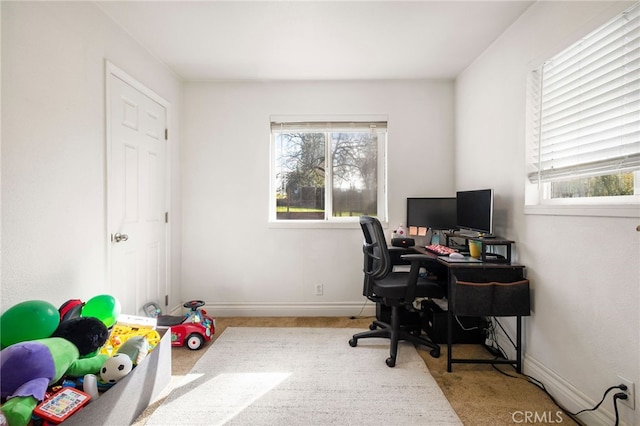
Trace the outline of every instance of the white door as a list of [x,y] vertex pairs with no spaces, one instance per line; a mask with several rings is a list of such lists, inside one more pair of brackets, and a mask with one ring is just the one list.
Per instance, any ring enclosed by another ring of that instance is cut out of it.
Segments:
[[141,307],[146,303],[153,301],[164,307],[167,289],[167,239],[166,208],[167,166],[166,107],[141,92],[112,72],[108,72],[108,135],[107,139],[108,157],[108,218],[110,238],[110,268],[111,294],[122,304],[122,314],[142,315]]

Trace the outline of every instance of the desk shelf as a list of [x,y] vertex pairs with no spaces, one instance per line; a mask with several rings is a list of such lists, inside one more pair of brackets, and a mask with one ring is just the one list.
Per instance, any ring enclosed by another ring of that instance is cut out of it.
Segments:
[[[493,238],[479,237],[474,237],[454,232],[456,233],[445,233],[446,241],[446,245],[449,246],[450,242],[450,238],[454,237],[457,238],[464,238],[467,245],[469,241],[479,242],[481,246],[481,255],[480,259],[484,262],[507,263],[511,263],[511,258],[512,246],[516,241],[504,239],[497,237]],[[504,259],[489,257],[486,249],[490,246],[505,246],[506,254]]]
[[[470,241],[480,242],[481,246],[481,260],[484,261],[511,263],[511,247],[515,242],[511,240],[500,239],[496,238],[486,238],[479,237],[475,238],[469,238]],[[489,259],[488,261],[486,249],[490,246],[504,246],[506,251],[505,259]]]

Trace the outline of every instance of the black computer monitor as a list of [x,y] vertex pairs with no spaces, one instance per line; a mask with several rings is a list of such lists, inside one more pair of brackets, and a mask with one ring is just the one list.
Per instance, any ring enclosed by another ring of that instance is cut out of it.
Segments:
[[456,228],[456,198],[452,197],[448,198],[442,197],[437,198],[407,198],[407,226],[426,227],[435,230],[447,230]]
[[458,228],[474,231],[485,234],[493,234],[493,189],[481,189],[483,190],[458,191],[456,196],[457,202],[456,213],[457,211],[457,219],[456,224]]

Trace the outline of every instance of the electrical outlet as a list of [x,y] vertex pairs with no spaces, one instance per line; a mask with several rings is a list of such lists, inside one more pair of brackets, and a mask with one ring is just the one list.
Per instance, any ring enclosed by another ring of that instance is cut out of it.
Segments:
[[627,400],[619,400],[620,403],[625,405],[629,407],[633,410],[635,409],[635,388],[633,382],[621,376],[618,376],[619,384],[623,384],[627,386],[627,391],[621,391],[627,394]]
[[323,294],[323,284],[316,284],[315,291],[315,295],[318,296],[322,296]]

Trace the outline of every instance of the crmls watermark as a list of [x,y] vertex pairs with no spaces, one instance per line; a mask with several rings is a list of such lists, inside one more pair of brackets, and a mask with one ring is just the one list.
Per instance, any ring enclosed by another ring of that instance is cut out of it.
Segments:
[[512,421],[517,424],[534,424],[538,423],[549,424],[562,423],[564,419],[561,411],[551,412],[553,411],[536,412],[538,411],[516,411],[511,413]]

